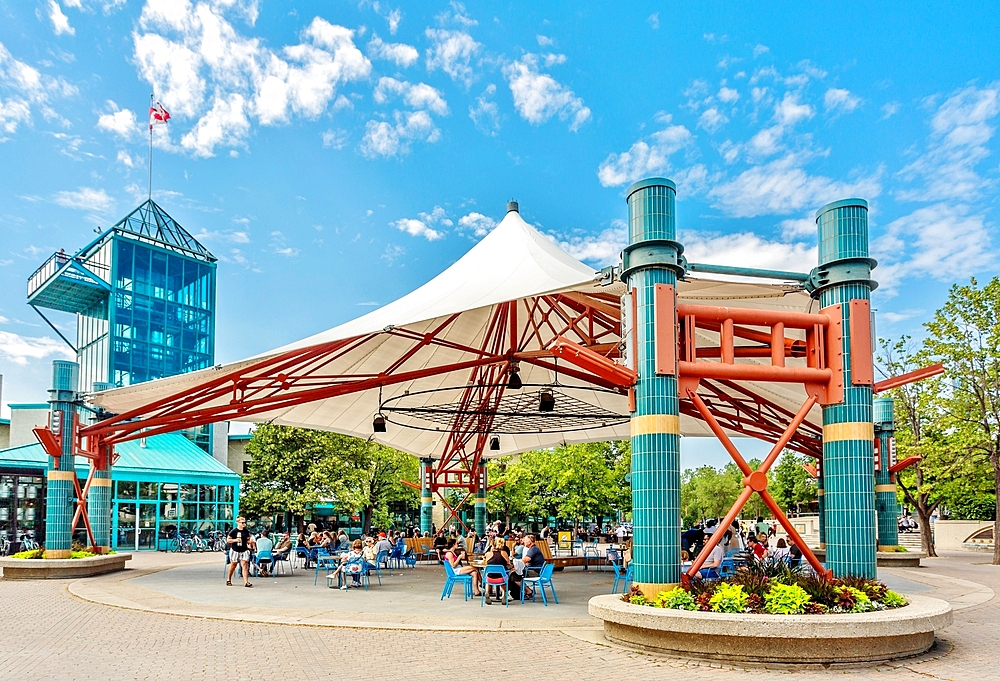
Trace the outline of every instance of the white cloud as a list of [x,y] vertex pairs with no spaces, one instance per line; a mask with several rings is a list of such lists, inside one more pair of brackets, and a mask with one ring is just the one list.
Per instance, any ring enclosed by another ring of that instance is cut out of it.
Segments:
[[401,19],[401,10],[397,8],[389,12],[387,19],[390,32],[391,35],[395,35],[398,29]]
[[249,130],[250,124],[245,112],[246,101],[240,93],[232,93],[226,98],[218,97],[209,111],[199,119],[195,127],[181,138],[181,146],[200,157],[211,157],[216,145],[232,146],[241,144]]
[[438,115],[448,115],[448,106],[440,91],[424,83],[412,85],[408,82],[386,77],[380,78],[373,95],[375,102],[380,104],[388,102],[392,97],[401,95],[406,104],[415,109],[427,109]]
[[716,132],[730,120],[715,107],[710,107],[703,112],[699,119],[698,126],[710,133]]
[[470,64],[472,59],[478,52],[481,45],[474,40],[468,33],[458,30],[453,30],[427,28],[424,35],[431,40],[432,45],[426,52],[426,65],[428,70],[432,71],[439,68],[449,75],[452,79],[463,83],[468,87],[473,79],[473,72]]
[[435,127],[429,114],[425,111],[404,112],[396,111],[394,115],[394,123],[372,120],[366,124],[365,134],[361,144],[361,150],[364,155],[370,158],[381,156],[387,157],[409,153],[409,141],[420,140],[432,143],[440,139],[440,131]]
[[791,241],[800,238],[806,238],[815,237],[818,229],[814,218],[808,216],[801,218],[784,220],[780,223],[783,238],[787,241]]
[[657,12],[652,13],[647,19],[647,23],[654,29],[659,29],[660,26],[659,13]]
[[562,120],[570,119],[570,130],[575,131],[590,117],[590,109],[585,106],[582,99],[576,96],[572,90],[561,84],[549,75],[539,72],[537,55],[527,54],[520,59],[505,66],[503,71],[512,93],[515,107],[524,119],[533,124],[538,125],[557,115]]
[[847,113],[851,112],[858,108],[861,104],[861,98],[851,94],[849,90],[838,88],[831,88],[826,91],[824,98],[824,106],[827,111],[835,111]]
[[321,137],[323,146],[325,148],[342,149],[347,143],[348,139],[348,135],[347,131],[342,129],[334,130],[331,129],[324,132]]
[[116,103],[109,100],[107,105],[112,109],[112,113],[103,114],[99,116],[97,127],[102,130],[112,133],[126,139],[130,139],[135,136],[139,129],[138,122],[135,113],[128,109],[119,109]]
[[786,93],[782,101],[775,106],[775,118],[777,122],[783,125],[793,125],[801,121],[811,118],[815,113],[813,107],[808,104],[798,102],[799,96],[793,93]]
[[900,199],[920,201],[956,200],[971,201],[980,197],[984,190],[994,182],[979,175],[976,167],[990,155],[989,143],[995,132],[993,121],[1000,112],[1000,81],[982,88],[968,87],[954,93],[938,107],[931,120],[931,133],[926,152],[899,172],[900,176],[907,180],[923,179],[923,188],[910,191],[897,192]]
[[750,149],[758,156],[767,156],[778,152],[782,148],[780,142],[784,132],[784,127],[781,125],[774,125],[760,130],[750,140]]
[[932,277],[944,281],[951,281],[997,267],[997,257],[989,236],[994,226],[987,223],[984,215],[974,212],[968,205],[940,202],[919,209],[888,224],[883,235],[873,243],[873,256],[885,263],[879,270],[884,277],[876,277],[891,291],[901,281],[909,276]]
[[881,193],[881,187],[878,174],[859,178],[852,182],[844,182],[817,175],[811,175],[802,167],[809,158],[801,154],[790,153],[766,164],[751,167],[730,180],[716,185],[708,192],[714,206],[733,217],[753,217],[763,215],[782,215],[821,205],[827,202],[849,196],[875,197]]
[[405,248],[395,244],[389,244],[380,258],[386,262],[388,266],[392,266],[398,258],[405,254]]
[[740,97],[739,92],[735,89],[724,86],[722,86],[717,94],[719,100],[725,103],[732,103],[738,101]]
[[38,360],[53,356],[65,359],[76,359],[75,355],[62,341],[43,336],[35,338],[23,336],[10,332],[0,331],[0,355],[14,364],[23,366],[28,364],[29,360]]
[[[337,98],[337,88],[345,83],[368,78],[372,65],[354,43],[354,31],[316,16],[300,33],[300,42],[272,52],[259,39],[242,36],[224,16],[228,11],[239,13],[252,25],[257,13],[256,2],[234,3],[228,0],[214,4],[149,0],[142,10],[137,31],[133,33],[134,59],[140,76],[151,84],[159,100],[177,119],[196,118],[195,127],[183,137],[181,147],[202,156],[212,154],[215,145],[244,145],[252,117],[264,125],[282,124],[297,116],[313,119],[324,113]],[[232,127],[221,131],[216,129],[217,120],[224,113]]]
[[53,25],[55,35],[60,35],[64,34],[75,35],[75,30],[70,26],[68,18],[63,12],[59,4],[54,0],[49,0],[49,17]]
[[552,38],[540,34],[536,35],[536,39],[539,46],[544,47],[549,46],[553,46],[554,42]]
[[429,241],[433,241],[443,237],[443,233],[433,229],[421,220],[410,218],[403,218],[390,224],[398,229],[411,235],[423,237]]
[[883,115],[880,120],[885,120],[899,112],[901,108],[901,104],[898,102],[891,102],[884,104],[881,108]]
[[133,168],[137,163],[133,158],[128,152],[123,150],[118,150],[116,160],[120,163],[129,168]]
[[475,104],[469,107],[469,114],[478,130],[490,136],[495,136],[500,129],[501,121],[498,105],[491,99],[497,90],[495,84],[489,84],[481,96],[476,98]]
[[734,266],[745,266],[748,262],[759,268],[804,272],[810,271],[817,263],[817,246],[796,242],[790,243],[767,240],[751,232],[741,232],[733,234],[705,236],[696,232],[685,232],[680,236],[685,246],[685,255],[689,262]]
[[416,48],[410,45],[402,43],[387,43],[382,41],[377,35],[373,35],[372,39],[368,45],[368,53],[371,58],[391,61],[404,68],[412,66],[419,58],[419,53]]
[[475,237],[483,237],[495,228],[497,223],[494,219],[477,212],[471,212],[458,219],[459,226],[471,231]]
[[598,266],[603,266],[618,263],[621,250],[627,244],[627,226],[624,220],[616,219],[611,222],[611,226],[598,234],[591,236],[577,236],[561,239],[554,235],[549,235],[561,248],[578,260]]
[[665,128],[637,141],[626,151],[619,154],[611,154],[599,165],[598,176],[603,187],[618,186],[649,176],[666,173],[671,170],[670,156],[691,144],[692,136],[689,130],[683,125],[670,125],[671,117],[667,115],[660,118],[661,122],[667,124]]
[[102,189],[95,189],[87,187],[82,187],[75,191],[61,191],[56,194],[53,200],[57,204],[64,207],[80,210],[102,213],[109,213],[115,208],[115,200]]
[[757,44],[753,50],[753,57],[756,58],[764,54],[769,52],[769,47],[765,45],[761,44]]
[[0,127],[0,143],[6,140],[5,134],[12,134],[16,132],[20,124],[30,124],[32,120],[32,107],[37,105],[46,119],[62,122],[67,122],[51,106],[51,98],[71,96],[77,92],[77,88],[61,78],[56,78],[43,74],[33,67],[14,58],[4,45],[0,42],[0,96]]

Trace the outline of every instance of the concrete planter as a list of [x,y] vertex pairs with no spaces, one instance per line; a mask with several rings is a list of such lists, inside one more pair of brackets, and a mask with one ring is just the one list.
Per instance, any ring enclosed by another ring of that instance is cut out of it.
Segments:
[[128,552],[77,559],[24,559],[0,558],[0,567],[3,571],[3,578],[8,580],[21,579],[57,579],[86,577],[124,570],[126,561],[131,560],[132,556]]
[[[920,560],[927,557],[925,553],[917,551],[895,552],[880,552],[876,553],[877,567],[905,568],[910,567],[920,567]],[[813,549],[813,552],[821,562],[825,562],[826,558],[826,551],[822,549]]]
[[797,615],[727,614],[720,613],[661,609],[624,603],[619,595],[601,595],[589,600],[589,614],[604,621],[604,634],[609,641],[641,649],[664,653],[702,658],[750,662],[798,664],[823,664],[873,662],[904,658],[920,654],[930,649],[934,642],[935,631],[952,624],[952,612],[949,603],[938,599],[908,595],[909,605],[897,609],[857,614]]

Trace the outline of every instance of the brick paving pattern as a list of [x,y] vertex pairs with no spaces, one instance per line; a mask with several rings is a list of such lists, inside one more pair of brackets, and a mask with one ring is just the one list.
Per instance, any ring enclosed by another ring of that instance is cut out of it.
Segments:
[[[820,669],[776,669],[733,667],[726,664],[661,657],[598,645],[557,632],[468,632],[338,629],[219,621],[123,609],[81,601],[67,592],[67,582],[0,582],[0,679],[102,679],[357,679],[439,679],[447,675],[491,679],[531,676],[538,679],[601,680],[770,678],[943,679],[987,681],[1000,678],[996,652],[1000,639],[1000,606],[997,599],[955,611],[955,624],[944,631],[940,649],[920,659],[876,667]],[[1000,568],[987,565],[987,555],[957,555],[926,561],[928,570],[1000,589]]]

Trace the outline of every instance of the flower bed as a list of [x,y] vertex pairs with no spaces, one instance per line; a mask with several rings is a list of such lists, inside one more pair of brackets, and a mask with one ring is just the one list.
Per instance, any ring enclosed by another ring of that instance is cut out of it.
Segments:
[[862,613],[897,608],[907,605],[906,599],[876,580],[861,578],[848,578],[830,580],[799,568],[791,568],[781,562],[768,561],[763,563],[753,562],[740,569],[730,578],[714,581],[694,580],[687,588],[677,587],[669,591],[660,592],[654,599],[648,599],[635,587],[621,599],[631,604],[670,609],[726,613],[745,613],[778,615]]
[[[45,548],[40,548],[32,550],[19,552],[9,556],[9,558],[16,559],[32,560],[39,559],[44,559]],[[112,551],[107,554],[99,554],[81,549],[72,549],[69,559],[78,559],[89,558],[101,555],[109,555],[117,552]]]

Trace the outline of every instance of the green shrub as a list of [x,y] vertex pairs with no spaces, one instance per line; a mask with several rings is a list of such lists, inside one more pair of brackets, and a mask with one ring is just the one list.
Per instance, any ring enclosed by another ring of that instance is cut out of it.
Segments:
[[709,602],[712,611],[726,613],[736,613],[743,612],[746,608],[748,599],[748,595],[741,585],[736,585],[721,583],[716,589]]
[[907,605],[905,597],[891,590],[886,590],[885,594],[883,595],[882,602],[887,608],[892,608],[901,607]]
[[811,599],[808,593],[798,585],[788,585],[775,583],[764,597],[765,604],[763,609],[767,612],[773,614],[800,614],[804,612],[804,607]]
[[837,591],[837,582],[828,580],[824,576],[811,573],[810,574],[797,576],[795,584],[799,586],[810,595],[812,602],[826,606],[828,608],[837,607],[839,595]]
[[678,586],[668,591],[659,592],[652,604],[656,607],[671,609],[677,609],[693,611],[698,609],[695,599],[686,591]]
[[841,586],[836,588],[841,601],[837,605],[843,612],[854,613],[858,613],[870,611],[878,608],[874,602],[861,590],[851,586]]
[[86,550],[72,550],[71,552],[70,559],[79,559],[92,557],[100,555]]
[[641,594],[637,594],[629,595],[628,600],[629,603],[635,605],[647,605],[647,601],[645,595],[640,593]]
[[40,559],[44,558],[44,548],[40,548],[34,550],[24,551],[13,554],[9,557],[17,559]]

